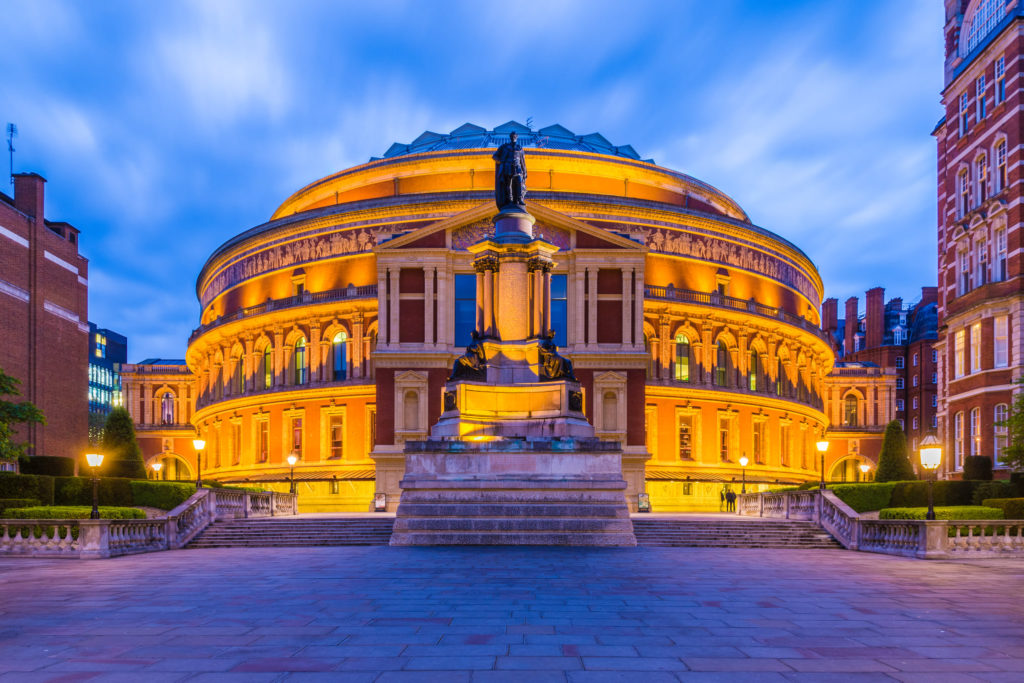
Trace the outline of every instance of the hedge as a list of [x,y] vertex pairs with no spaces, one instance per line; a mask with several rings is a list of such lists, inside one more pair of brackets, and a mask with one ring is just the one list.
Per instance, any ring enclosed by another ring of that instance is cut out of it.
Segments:
[[64,457],[54,456],[44,456],[37,455],[29,457],[27,460],[22,461],[20,468],[22,474],[30,474],[52,476],[74,476],[75,472],[75,463],[73,459]]
[[[973,504],[973,490],[978,486],[980,482],[968,481],[937,481],[932,483],[934,506],[968,506]],[[915,482],[898,482],[894,488],[888,505],[895,508],[910,507],[923,507],[928,505],[928,481],[917,481]]]
[[38,500],[45,505],[51,505],[54,501],[54,478],[42,475],[32,475],[9,473],[0,473],[0,498],[32,498]]
[[987,456],[967,456],[964,461],[963,470],[963,479],[967,480],[986,481],[993,481],[993,463],[991,458]]
[[[38,506],[10,510],[5,514],[12,519],[89,519],[92,510],[91,506]],[[146,519],[145,512],[136,508],[107,506],[100,506],[99,511],[102,519]]]
[[[92,480],[87,477],[56,477],[54,481],[54,505],[92,505]],[[129,507],[134,504],[130,479],[104,477],[99,479],[98,494],[100,504],[106,506]]]
[[881,483],[872,483],[841,485],[832,486],[832,490],[836,496],[858,513],[880,510],[889,506],[892,493],[898,482],[883,482]]
[[998,508],[1003,511],[1005,519],[1019,520],[1024,519],[1024,498],[1002,498],[1000,499],[987,499],[983,501],[983,505],[989,507]]
[[169,482],[131,480],[130,485],[133,505],[157,508],[165,511],[173,509],[188,499],[197,490],[193,484]]
[[1007,498],[1013,498],[1018,497],[1024,494],[1020,487],[1008,481],[991,481],[980,483],[974,490],[972,498],[972,504],[977,505],[982,505],[984,500],[988,499]]
[[[946,506],[934,508],[937,520],[966,520],[1003,519],[1003,511],[999,508],[980,506]],[[926,518],[927,507],[894,507],[881,510],[878,519],[889,520],[907,519],[914,520],[922,520]]]
[[0,501],[0,517],[4,514],[5,510],[19,508],[31,507],[40,505],[40,501],[36,499],[26,498],[2,498]]

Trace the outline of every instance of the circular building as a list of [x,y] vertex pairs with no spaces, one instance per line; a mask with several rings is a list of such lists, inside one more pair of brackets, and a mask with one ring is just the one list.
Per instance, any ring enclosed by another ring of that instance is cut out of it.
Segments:
[[615,146],[599,134],[577,135],[558,125],[536,130],[511,122],[491,130],[466,124],[448,134],[424,133],[410,144],[393,144],[382,157],[313,182],[285,200],[268,222],[241,233],[213,252],[196,281],[202,321],[190,337],[185,361],[196,378],[193,424],[206,441],[203,478],[287,487],[292,473],[286,457],[298,456],[294,471],[302,510],[368,510],[379,493],[390,510],[397,504],[405,441],[425,438],[442,411],[442,391],[452,363],[470,341],[483,274],[474,272],[468,248],[494,230],[494,149],[515,130],[526,150],[528,210],[538,219],[533,232],[558,247],[551,276],[551,323],[561,352],[572,360],[584,389],[585,412],[601,438],[622,442],[631,506],[645,490],[655,510],[717,509],[722,489],[818,479],[815,443],[828,423],[822,406],[823,380],[833,367],[834,354],[818,323],[823,284],[813,264],[794,244],[752,223],[740,205],[712,186],[639,157],[631,146]]

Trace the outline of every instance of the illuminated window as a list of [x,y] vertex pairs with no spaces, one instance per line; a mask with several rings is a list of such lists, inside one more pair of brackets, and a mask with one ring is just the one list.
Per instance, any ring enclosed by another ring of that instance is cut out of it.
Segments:
[[976,81],[976,118],[978,122],[984,119],[986,115],[985,96],[985,78],[983,74]]
[[981,371],[981,323],[977,322],[972,325],[970,329],[970,343],[971,347],[970,362],[970,372],[973,373]]
[[846,396],[844,403],[844,425],[849,426],[858,426],[858,398],[852,394]]
[[241,463],[242,441],[242,426],[240,422],[235,422],[231,424],[232,442],[232,464],[237,465]]
[[973,408],[970,413],[970,455],[975,456],[980,455],[980,408]]
[[974,6],[974,12],[966,18],[966,42],[960,56],[966,56],[980,44],[996,26],[1005,14],[1007,0],[979,0]]
[[268,461],[269,457],[269,419],[257,420],[257,463],[264,463]]
[[976,203],[980,205],[988,198],[989,186],[988,168],[986,155],[981,155],[975,162],[975,176],[977,180],[977,194]]
[[968,94],[965,92],[960,95],[959,104],[959,133],[961,137],[965,136],[968,131]]
[[1007,250],[1006,229],[1001,229],[996,231],[995,238],[995,264],[993,276],[993,281],[1002,281],[1006,279],[1007,275]]
[[957,190],[958,194],[957,215],[962,218],[969,210],[969,179],[967,169],[963,169],[958,173],[957,180]]
[[693,415],[679,415],[678,420],[678,456],[680,460],[693,460]]
[[472,343],[471,334],[476,327],[476,295],[476,274],[455,274],[454,279],[455,295],[454,299],[455,313],[454,343],[456,347],[466,347]]
[[725,387],[727,383],[729,360],[729,353],[726,344],[721,340],[717,345],[716,362],[715,375],[716,385]]
[[565,345],[569,344],[567,333],[568,327],[568,276],[564,274],[552,274],[550,280],[550,304],[551,326],[555,333],[556,344]]
[[912,408],[916,410],[919,406],[919,399],[916,395],[912,400]]
[[347,356],[347,336],[344,331],[340,331],[332,338],[332,357],[333,379],[335,381],[345,380],[347,376],[347,367],[348,363]]
[[295,344],[293,354],[294,382],[297,385],[304,385],[307,381],[307,368],[306,345],[305,339],[300,337]]
[[343,458],[344,444],[344,419],[343,415],[334,414],[329,417],[329,433],[330,445],[329,443],[330,452],[328,460],[339,460]]
[[261,374],[263,381],[263,389],[271,389],[273,382],[273,371],[272,350],[269,343],[263,351],[261,365]]
[[896,389],[899,390],[904,389],[904,378],[900,377],[896,379]]
[[1005,404],[997,404],[994,409],[994,452],[993,465],[999,466],[1004,450],[1008,445],[1008,427],[1005,423],[1008,418],[1008,406]]
[[730,462],[731,450],[730,446],[731,438],[731,418],[727,416],[719,416],[719,444],[720,458],[722,462]]
[[994,351],[993,355],[994,363],[994,367],[1000,368],[1004,368],[1008,366],[1008,317],[1004,315],[995,317],[993,322],[994,338]]
[[965,359],[965,345],[966,335],[965,330],[961,329],[955,332],[954,339],[954,378],[959,378],[964,375]]
[[1005,88],[1005,57],[1000,57],[995,64],[995,91],[994,98],[997,105],[1005,100],[1006,95]]
[[765,448],[765,421],[755,419],[753,423],[753,437],[752,441],[754,462],[758,464],[764,464]]
[[996,144],[995,151],[995,162],[996,166],[995,175],[995,186],[994,191],[999,192],[1005,189],[1007,185],[1007,144],[1005,138]]
[[750,354],[748,377],[749,390],[754,391],[758,391],[758,379],[760,372],[760,361],[758,353],[752,350]]
[[902,399],[896,399],[896,411],[900,411],[904,410],[904,400]]
[[899,356],[895,358],[895,368],[900,369],[904,368],[905,362],[904,363],[904,358],[901,356]]
[[787,467],[790,465],[791,450],[791,426],[787,424],[780,425],[780,461],[782,466]]
[[684,334],[680,333],[675,337],[675,359],[674,376],[677,381],[687,382],[690,381],[690,365],[689,361],[690,355],[690,345],[688,337]]
[[954,469],[961,470],[963,465],[964,446],[963,442],[964,422],[964,417],[963,412],[957,412],[954,417]]
[[303,419],[300,417],[293,417],[290,421],[290,452],[296,454],[301,459],[303,443]]
[[174,397],[170,392],[166,392],[162,395],[161,402],[161,422],[164,424],[174,424]]

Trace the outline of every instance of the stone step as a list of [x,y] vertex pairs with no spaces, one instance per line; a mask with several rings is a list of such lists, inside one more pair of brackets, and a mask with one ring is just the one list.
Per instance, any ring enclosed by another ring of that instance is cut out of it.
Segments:
[[399,507],[399,516],[430,517],[447,517],[452,516],[475,517],[541,517],[578,518],[582,517],[616,519],[628,519],[628,512],[621,503],[595,504],[582,505],[577,503],[554,504],[550,503],[531,503],[527,504],[493,503],[411,503],[403,501]]
[[391,546],[422,545],[546,545],[557,546],[598,546],[619,547],[636,545],[632,533],[587,533],[583,532],[555,533],[541,531],[533,533],[518,531],[513,533],[503,532],[488,533],[484,532],[439,532],[435,533],[418,531],[398,534],[392,537]]
[[621,505],[623,501],[622,491],[594,489],[578,489],[574,490],[556,489],[513,489],[491,490],[435,489],[405,489],[401,497],[401,503],[433,503],[516,504],[538,504],[542,503],[557,504],[587,504],[604,503]]
[[444,532],[458,531],[463,532],[562,532],[585,533],[632,533],[632,526],[629,519],[616,520],[556,517],[476,517],[453,516],[424,518],[410,517],[396,519],[395,532],[411,533],[419,531]]

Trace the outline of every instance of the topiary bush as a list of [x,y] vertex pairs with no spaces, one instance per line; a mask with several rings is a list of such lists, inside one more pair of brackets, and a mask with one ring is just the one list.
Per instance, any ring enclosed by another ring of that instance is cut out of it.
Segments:
[[[44,506],[20,508],[9,510],[7,514],[10,519],[89,519],[92,510],[91,506]],[[99,511],[102,519],[146,519],[145,511],[133,508],[100,506]]]
[[[994,507],[978,506],[946,506],[934,508],[937,520],[968,520],[1003,519],[1003,510]],[[895,507],[884,509],[879,512],[879,519],[888,520],[900,519],[921,520],[926,519],[927,507]]]
[[884,482],[882,483],[868,483],[844,485],[835,485],[830,488],[836,496],[858,513],[880,510],[889,506],[892,492],[898,482]]
[[196,490],[194,484],[168,482],[131,480],[132,505],[157,508],[163,510],[171,510],[187,500]]
[[988,499],[1007,498],[1013,498],[1022,495],[1017,486],[1007,481],[991,481],[989,482],[981,482],[976,486],[972,495],[972,504],[977,505],[982,505],[984,500]]
[[[978,483],[969,481],[937,481],[933,483],[934,506],[966,506],[973,504],[973,491]],[[920,507],[928,505],[928,482],[922,481],[915,482],[898,482],[894,488],[890,500],[890,507]]]
[[1024,498],[1001,498],[999,499],[987,499],[983,501],[983,505],[987,507],[999,508],[1003,511],[1005,519],[1019,520],[1024,519]]
[[9,509],[31,507],[40,505],[40,501],[36,499],[26,498],[0,498],[0,517],[4,516],[5,511]]
[[54,504],[54,478],[42,475],[30,475],[0,472],[0,498],[31,498],[39,500],[42,504],[47,505]]
[[875,482],[909,481],[917,478],[907,454],[906,439],[900,424],[896,419],[887,424],[875,476]]
[[102,469],[103,473],[111,477],[124,477],[138,479],[146,479],[147,473],[140,449],[138,445],[131,416],[123,407],[113,408],[107,419],[104,429],[101,450],[106,456]]
[[977,481],[992,481],[993,477],[992,466],[992,460],[986,456],[967,456],[964,461],[963,474],[963,479]]
[[34,455],[21,462],[20,469],[22,474],[29,474],[53,476],[74,476],[75,472],[75,464],[73,459],[67,457]]
[[[56,505],[92,505],[92,486],[91,479],[86,477],[61,477],[54,480],[55,488],[53,500]],[[129,507],[133,505],[133,499],[131,483],[131,479],[105,477],[99,480],[98,493],[100,505],[123,507]]]

